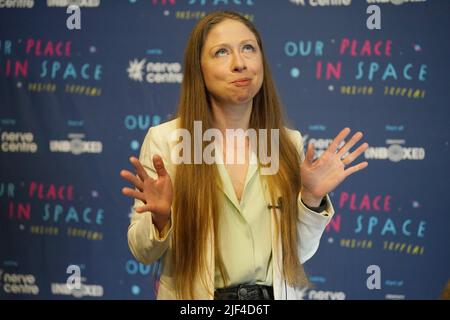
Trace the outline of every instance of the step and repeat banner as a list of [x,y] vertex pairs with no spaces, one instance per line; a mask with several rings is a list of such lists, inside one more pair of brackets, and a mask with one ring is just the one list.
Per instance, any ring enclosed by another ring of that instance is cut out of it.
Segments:
[[[357,162],[368,160],[368,168],[351,176],[330,195],[337,213],[324,233],[319,251],[305,266],[314,287],[304,291],[304,299],[438,299],[450,276],[450,211],[448,207],[449,159],[449,141],[450,1],[438,0],[333,0],[293,0],[273,1],[251,0],[82,0],[76,1],[0,0],[0,299],[154,299],[161,264],[144,265],[134,259],[127,246],[127,229],[133,200],[122,195],[121,190],[126,184],[119,175],[120,168],[132,169],[127,158],[138,154],[147,129],[171,118],[175,112],[183,73],[182,58],[188,35],[197,21],[210,11],[235,10],[255,23],[261,33],[273,75],[290,124],[303,133],[305,145],[312,141],[319,156],[339,131],[347,125],[355,132],[361,130],[370,146]],[[69,4],[79,5],[79,20],[74,18],[75,11],[67,11]],[[372,15],[378,15],[379,29],[370,28]],[[370,5],[378,6],[370,13],[366,12]]]

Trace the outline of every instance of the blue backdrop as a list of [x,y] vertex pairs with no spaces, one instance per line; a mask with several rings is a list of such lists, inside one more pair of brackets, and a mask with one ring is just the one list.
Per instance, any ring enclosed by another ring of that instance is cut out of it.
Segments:
[[[130,168],[128,156],[138,154],[144,136],[149,127],[167,120],[175,112],[182,75],[182,56],[189,32],[198,20],[209,11],[228,9],[243,13],[256,24],[262,35],[271,68],[290,123],[302,132],[306,143],[313,142],[319,155],[344,126],[363,131],[370,147],[358,161],[369,161],[368,168],[352,176],[330,195],[337,213],[324,234],[319,251],[305,266],[316,288],[305,291],[304,299],[437,299],[450,276],[450,214],[446,203],[449,177],[449,128],[450,2],[438,0],[408,1],[341,1],[183,0],[62,1],[0,1],[0,299],[71,299],[114,298],[153,299],[155,283],[151,275],[158,272],[158,265],[145,266],[135,261],[128,248],[126,235],[132,202],[119,192],[126,184],[119,176],[120,168]],[[81,4],[81,30],[69,30],[66,26],[68,2]],[[381,16],[381,30],[369,30],[366,26],[368,4],[379,5]],[[368,289],[367,282],[373,265],[380,270],[380,289]],[[69,290],[67,286],[79,273],[69,265],[78,266],[82,284],[81,289]]]

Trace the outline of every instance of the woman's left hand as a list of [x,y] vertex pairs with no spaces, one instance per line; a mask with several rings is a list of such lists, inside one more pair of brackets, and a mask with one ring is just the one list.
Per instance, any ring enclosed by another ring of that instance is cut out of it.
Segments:
[[328,193],[332,191],[344,180],[350,175],[368,166],[368,162],[366,161],[357,164],[350,167],[347,167],[360,155],[368,148],[368,143],[363,143],[354,151],[343,157],[363,136],[362,132],[355,133],[350,140],[345,143],[338,151],[338,147],[351,131],[350,128],[344,128],[334,139],[325,152],[317,159],[313,163],[313,159],[315,151],[313,144],[309,142],[304,161],[302,162],[300,170],[302,186],[302,199],[309,199],[310,204],[313,202],[318,203]]

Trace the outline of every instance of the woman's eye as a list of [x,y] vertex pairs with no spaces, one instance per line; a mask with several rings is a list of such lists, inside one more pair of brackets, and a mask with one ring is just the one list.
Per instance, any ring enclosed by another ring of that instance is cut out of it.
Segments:
[[218,57],[226,55],[227,51],[227,50],[223,48],[218,50],[217,50],[215,54],[216,57]]
[[254,46],[249,44],[245,44],[247,45],[244,45],[243,50],[245,52],[254,52],[255,50]]

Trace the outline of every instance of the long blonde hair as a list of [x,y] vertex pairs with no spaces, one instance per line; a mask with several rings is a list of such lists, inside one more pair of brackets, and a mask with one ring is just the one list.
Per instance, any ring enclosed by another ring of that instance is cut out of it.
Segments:
[[[303,267],[299,261],[298,250],[299,246],[297,232],[298,208],[297,200],[301,185],[300,176],[300,158],[296,149],[286,132],[281,106],[264,53],[260,35],[252,23],[244,17],[236,13],[227,11],[210,13],[199,21],[191,33],[184,56],[184,73],[177,115],[180,121],[180,128],[186,128],[192,135],[194,131],[194,121],[201,121],[204,130],[213,127],[212,111],[201,68],[201,53],[207,35],[214,26],[226,19],[232,19],[241,22],[251,30],[257,39],[262,55],[264,77],[262,87],[253,99],[253,105],[249,127],[255,129],[279,129],[279,170],[276,175],[267,176],[271,201],[275,203],[276,189],[283,197],[283,208],[281,215],[280,224],[277,228],[281,234],[283,258],[283,276],[292,285],[304,285],[308,283]],[[219,206],[217,194],[217,184],[220,179],[216,165],[201,164],[183,164],[177,166],[174,185],[173,220],[174,225],[173,242],[173,272],[177,297],[186,299],[194,298],[194,287],[199,280],[206,288],[212,271],[208,269],[207,256],[210,234],[214,233],[215,264],[219,269],[225,285],[229,279],[218,246],[218,228]],[[269,137],[266,141],[270,151]],[[193,155],[193,142],[191,146]],[[207,147],[205,141],[203,147]]]

